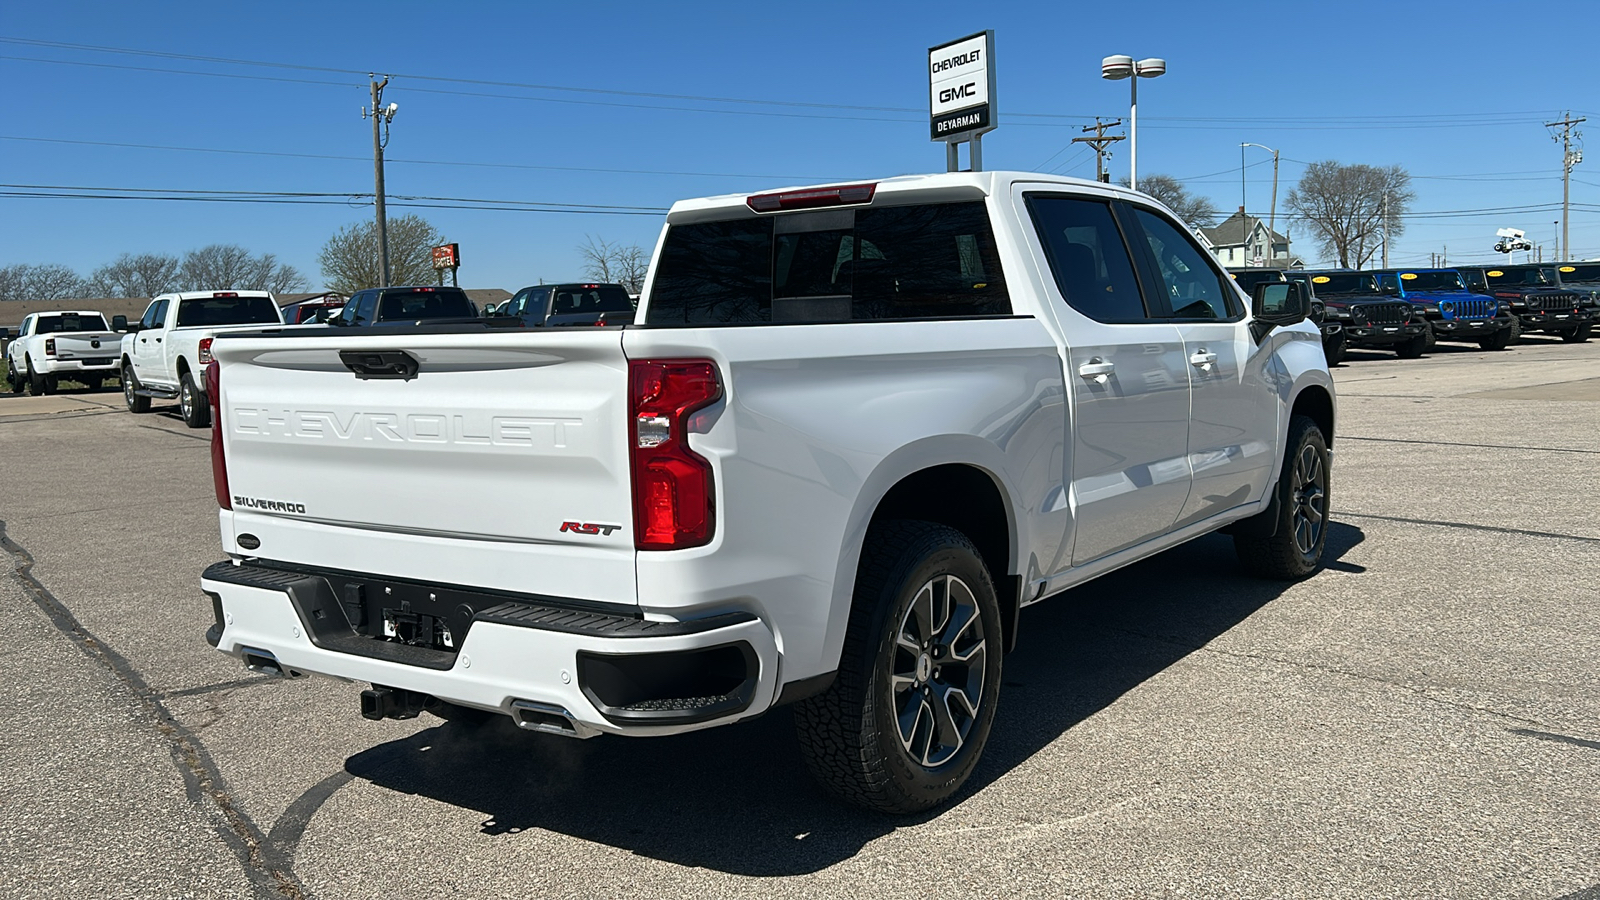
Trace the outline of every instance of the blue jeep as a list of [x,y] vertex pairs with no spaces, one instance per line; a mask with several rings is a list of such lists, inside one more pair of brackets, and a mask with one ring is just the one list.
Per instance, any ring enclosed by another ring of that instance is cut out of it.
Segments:
[[1398,297],[1412,304],[1429,324],[1429,345],[1441,340],[1478,343],[1484,350],[1502,351],[1513,341],[1515,318],[1508,308],[1496,299],[1469,291],[1460,273],[1454,269],[1400,269],[1377,272],[1380,289],[1385,295]]

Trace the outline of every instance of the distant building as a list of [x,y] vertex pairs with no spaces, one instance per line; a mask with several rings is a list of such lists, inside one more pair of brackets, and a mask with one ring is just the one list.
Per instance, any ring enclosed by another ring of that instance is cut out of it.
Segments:
[[1291,253],[1290,238],[1269,229],[1265,222],[1244,212],[1242,208],[1215,227],[1200,229],[1218,260],[1226,267],[1246,267],[1255,266],[1287,269],[1304,268],[1304,261]]

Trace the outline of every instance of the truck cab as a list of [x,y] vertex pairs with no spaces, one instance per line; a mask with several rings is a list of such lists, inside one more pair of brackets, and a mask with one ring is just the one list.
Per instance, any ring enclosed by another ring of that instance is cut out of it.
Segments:
[[1502,302],[1516,318],[1519,333],[1541,332],[1559,335],[1564,341],[1574,343],[1586,341],[1590,336],[1596,309],[1588,304],[1590,294],[1562,286],[1555,266],[1540,264],[1503,265],[1485,270],[1486,280],[1496,299]]
[[1509,310],[1494,299],[1469,291],[1460,273],[1453,269],[1397,269],[1380,271],[1378,275],[1380,289],[1385,295],[1398,297],[1412,304],[1415,312],[1420,313],[1430,327],[1430,341],[1465,341],[1479,344],[1485,350],[1502,351],[1511,343],[1515,321]]

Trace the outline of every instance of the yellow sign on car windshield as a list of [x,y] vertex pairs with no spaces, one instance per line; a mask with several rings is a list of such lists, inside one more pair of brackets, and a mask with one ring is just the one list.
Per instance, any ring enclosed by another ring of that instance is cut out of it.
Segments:
[[1572,273],[1576,271],[1575,267],[1569,266],[1563,266],[1559,268],[1559,272],[1566,273]]
[[1312,282],[1316,284],[1325,284],[1331,281],[1330,277],[1326,276],[1319,276],[1321,275],[1312,277]]
[[1486,273],[1488,277],[1494,278],[1503,276],[1503,271],[1499,270],[1491,270]]
[[1416,273],[1402,273],[1400,276],[1402,280],[1414,280],[1418,277]]

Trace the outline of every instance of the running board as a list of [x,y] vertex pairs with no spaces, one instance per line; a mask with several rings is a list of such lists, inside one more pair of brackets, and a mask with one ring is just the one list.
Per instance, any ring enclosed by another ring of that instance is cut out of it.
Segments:
[[133,389],[135,395],[159,399],[177,399],[179,396],[179,391],[175,389],[158,388],[142,385]]

